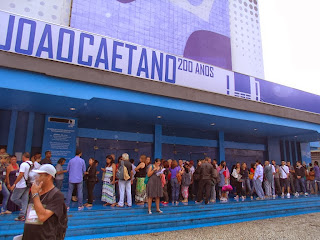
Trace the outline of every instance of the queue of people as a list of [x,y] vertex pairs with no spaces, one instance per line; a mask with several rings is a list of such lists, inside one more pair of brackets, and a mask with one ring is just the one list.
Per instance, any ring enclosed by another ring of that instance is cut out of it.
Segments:
[[[148,213],[152,214],[152,201],[156,202],[156,211],[161,213],[160,204],[166,205],[170,202],[174,205],[181,203],[186,204],[190,201],[195,201],[196,204],[204,203],[227,202],[232,197],[237,201],[248,199],[253,200],[274,199],[278,196],[284,198],[297,197],[301,195],[316,194],[320,189],[320,172],[317,160],[313,165],[306,166],[299,161],[293,167],[289,162],[281,161],[281,165],[277,165],[275,161],[266,161],[262,164],[259,160],[247,167],[247,163],[237,163],[229,170],[225,161],[218,164],[217,160],[208,157],[198,160],[195,167],[193,161],[155,159],[154,163],[151,163],[151,158],[144,155],[140,155],[139,162],[136,167],[133,159],[129,159],[129,155],[124,153],[115,160],[115,155],[106,156],[104,167],[98,170],[99,162],[93,158],[89,159],[88,163],[83,159],[81,150],[77,150],[75,157],[69,160],[67,167],[63,167],[67,159],[61,158],[55,167],[56,171],[54,182],[57,189],[61,190],[65,175],[68,171],[68,191],[65,202],[68,209],[73,198],[78,202],[78,210],[82,210],[86,207],[92,207],[95,199],[94,190],[96,184],[100,178],[102,182],[101,199],[105,206],[120,207],[136,205],[148,205]],[[1,174],[1,190],[3,197],[1,214],[9,214],[20,209],[20,214],[15,220],[24,222],[30,187],[27,180],[30,170],[37,170],[43,165],[52,163],[51,158],[51,152],[47,151],[43,160],[39,152],[30,158],[30,154],[26,153],[22,156],[23,163],[19,167],[15,156],[1,157],[0,171],[7,174]],[[87,190],[87,203],[83,201],[84,192],[83,185]],[[101,171],[102,177],[97,177]]]
[[[211,160],[209,157],[197,161],[196,168],[193,161],[155,159],[152,165],[150,157],[143,155],[140,156],[138,165],[134,166],[134,160],[129,160],[129,155],[125,153],[118,157],[116,164],[114,155],[108,155],[106,158],[106,164],[105,168],[101,168],[103,175],[102,195],[101,200],[108,206],[124,207],[124,205],[130,207],[134,204],[139,205],[148,204],[148,213],[152,215],[151,206],[152,202],[156,201],[156,211],[161,213],[160,204],[166,205],[171,201],[173,205],[178,205],[180,202],[184,204],[194,200],[198,204],[203,202],[206,204],[218,202],[227,202],[232,195],[236,201],[245,200],[246,198],[259,200],[270,199],[274,199],[278,196],[284,198],[293,196],[297,197],[302,194],[306,196],[317,191],[315,186],[320,178],[318,163],[316,161],[314,167],[309,166],[308,168],[299,162],[294,167],[282,161],[280,166],[276,165],[275,161],[270,162],[266,160],[263,164],[258,160],[248,168],[246,163],[238,163],[233,166],[230,172],[224,160],[219,165],[215,159]],[[291,177],[293,180],[294,188],[290,187]],[[90,203],[86,206],[93,206]]]

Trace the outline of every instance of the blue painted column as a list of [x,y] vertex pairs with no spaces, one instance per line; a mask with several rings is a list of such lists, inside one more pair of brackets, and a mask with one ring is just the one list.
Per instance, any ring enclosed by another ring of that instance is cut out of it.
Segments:
[[293,165],[293,161],[292,146],[291,141],[288,141],[289,145],[289,160],[291,164],[292,165]]
[[224,137],[224,133],[223,131],[219,131],[219,141],[218,146],[219,150],[218,148],[219,154],[219,164],[221,161],[225,161],[225,148]]
[[[283,140],[283,147],[284,159],[283,159],[286,163],[287,161],[287,157],[286,146],[286,142],[287,141]],[[278,163],[279,164],[282,162]]]
[[154,142],[154,158],[162,158],[162,125],[157,124],[155,125]]
[[9,130],[8,140],[7,147],[7,151],[9,154],[13,154],[13,150],[15,137],[16,125],[17,123],[18,111],[14,110],[12,110],[11,115]]
[[27,132],[25,148],[25,152],[29,152],[30,154],[31,150],[32,144],[33,133],[34,123],[35,113],[33,112],[29,112],[29,116],[28,123]]
[[298,151],[297,142],[295,139],[294,143],[295,157],[295,163],[299,160],[298,157]]
[[280,160],[281,160],[281,153],[280,146],[280,142],[278,138],[274,138],[268,137],[267,143],[268,157],[269,161],[274,160],[277,162]]

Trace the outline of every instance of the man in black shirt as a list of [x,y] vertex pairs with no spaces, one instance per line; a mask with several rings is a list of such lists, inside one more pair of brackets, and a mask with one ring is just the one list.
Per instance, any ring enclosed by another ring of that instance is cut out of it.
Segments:
[[56,172],[55,167],[50,164],[44,164],[37,170],[32,171],[39,174],[36,179],[31,188],[32,198],[28,206],[25,224],[24,227],[23,239],[42,240],[42,239],[51,240],[51,239],[56,240],[64,239],[65,230],[67,221],[66,208],[64,201],[64,195],[54,186],[53,182]]
[[205,190],[205,204],[207,204],[209,203],[210,193],[211,195],[212,182],[214,178],[214,169],[211,163],[209,163],[207,158],[206,158],[200,167],[200,174],[201,178],[200,179],[200,184],[197,199],[196,203],[198,203],[202,201],[203,195],[203,190]]
[[40,161],[40,163],[41,165],[46,164],[52,164],[51,157],[51,151],[46,151],[45,154],[45,158]]

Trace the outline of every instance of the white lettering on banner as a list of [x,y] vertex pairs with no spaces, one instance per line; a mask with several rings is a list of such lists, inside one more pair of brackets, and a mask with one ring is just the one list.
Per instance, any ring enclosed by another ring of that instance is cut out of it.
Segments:
[[192,88],[229,95],[235,95],[235,87],[234,72],[223,69],[199,62],[169,54],[134,44],[105,37],[53,24],[27,18],[0,11],[0,50],[12,52],[36,57],[46,59],[50,59],[93,68],[101,69],[147,79],[169,83]]

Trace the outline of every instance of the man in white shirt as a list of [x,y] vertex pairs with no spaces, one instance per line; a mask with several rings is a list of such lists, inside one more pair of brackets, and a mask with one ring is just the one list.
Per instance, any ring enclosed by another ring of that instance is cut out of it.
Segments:
[[256,163],[256,167],[253,179],[255,189],[258,196],[257,200],[263,200],[264,198],[264,192],[262,188],[263,176],[263,168],[260,160],[257,160]]
[[29,199],[29,187],[27,187],[26,181],[28,180],[29,176],[30,169],[33,164],[31,160],[30,162],[30,155],[27,151],[22,155],[22,159],[23,163],[20,165],[19,174],[17,178],[12,186],[10,190],[14,190],[13,191],[11,198],[12,203],[13,202],[21,208],[19,215],[15,220],[16,221],[25,221],[25,216]]
[[281,197],[284,198],[284,194],[286,188],[287,191],[287,198],[290,198],[290,186],[288,178],[289,176],[289,169],[284,160],[282,160],[281,163],[281,165],[279,169],[280,179],[280,184],[282,189],[282,193]]

